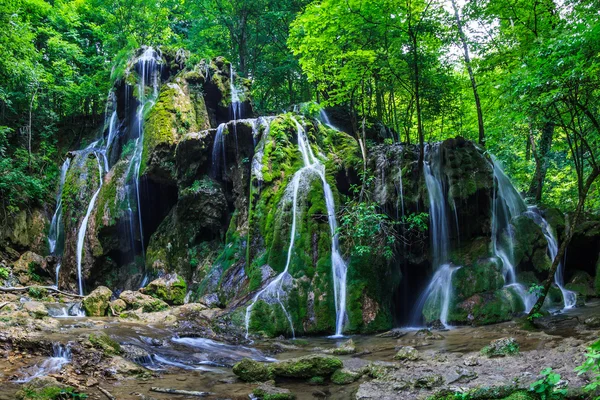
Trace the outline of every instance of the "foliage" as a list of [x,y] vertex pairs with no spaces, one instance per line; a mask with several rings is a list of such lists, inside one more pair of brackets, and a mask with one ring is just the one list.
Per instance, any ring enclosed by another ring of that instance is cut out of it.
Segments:
[[88,395],[84,393],[80,393],[69,387],[65,388],[58,387],[54,386],[50,386],[39,389],[27,388],[23,390],[21,398],[25,400],[80,400],[87,399]]
[[541,294],[543,290],[543,285],[538,284],[536,283],[532,283],[529,288],[528,291],[530,294],[534,294],[538,298]]
[[[379,212],[378,207],[375,203],[367,200],[361,200],[359,194],[361,191],[361,186],[353,185],[351,190],[357,197],[347,203],[343,209],[338,230],[341,239],[350,250],[351,255],[360,257],[373,255],[382,256],[389,261],[393,256],[393,249],[397,239],[397,236],[394,230],[394,222],[386,215]],[[366,177],[363,185],[369,185],[373,179],[372,177]]]
[[586,385],[584,389],[588,392],[595,392],[600,386],[600,340],[595,342],[587,349],[586,358],[584,362],[581,366],[578,366],[575,370],[579,375],[586,374],[591,375],[591,381]]
[[530,391],[535,392],[539,396],[541,400],[557,400],[564,399],[567,392],[567,388],[559,388],[558,384],[561,378],[560,374],[553,372],[551,368],[546,368],[541,371],[542,378],[531,384]]
[[3,267],[0,267],[0,279],[6,279],[8,278],[10,273],[8,269]]

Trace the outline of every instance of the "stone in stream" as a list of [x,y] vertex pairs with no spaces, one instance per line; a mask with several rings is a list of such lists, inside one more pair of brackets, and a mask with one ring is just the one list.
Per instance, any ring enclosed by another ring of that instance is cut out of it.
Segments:
[[126,310],[127,306],[127,305],[124,300],[120,299],[115,299],[117,300],[114,300],[109,303],[109,307],[114,316],[119,316],[122,311]]
[[141,308],[143,312],[153,312],[162,311],[168,308],[168,304],[163,301],[141,293],[132,291],[125,291],[120,294],[119,298],[127,304],[127,308],[135,309],[139,309]]
[[264,382],[272,379],[272,374],[268,366],[260,362],[247,358],[246,358],[234,365],[233,370],[234,374],[242,380],[246,382]]
[[289,378],[310,378],[316,376],[329,377],[337,370],[342,368],[343,364],[341,360],[335,357],[315,355],[310,355],[302,357],[285,360],[274,364],[270,368],[274,376]]
[[419,359],[420,357],[418,350],[417,351],[414,347],[408,346],[401,346],[398,350],[398,351],[394,357],[395,360],[406,361],[415,361]]
[[49,315],[49,314],[46,308],[43,303],[39,302],[32,301],[28,301],[23,304],[23,309],[27,312],[34,318],[42,318]]
[[106,315],[109,304],[110,299],[112,295],[112,291],[108,288],[104,286],[99,286],[97,288],[84,298],[82,304],[87,316],[93,316],[97,317]]
[[335,371],[330,380],[335,384],[340,385],[344,385],[352,383],[359,379],[362,375],[361,373],[355,372],[345,369],[339,369]]
[[356,346],[352,339],[349,339],[349,340],[343,343],[338,347],[332,350],[331,351],[332,354],[337,355],[347,355],[356,353]]
[[265,400],[292,400],[297,398],[289,389],[281,388],[276,387],[273,381],[269,381],[260,385],[253,391],[253,395],[260,399]]
[[491,341],[489,345],[484,347],[481,351],[482,354],[491,357],[503,357],[507,355],[511,355],[519,353],[520,347],[518,343],[515,339],[511,337],[512,338],[504,338],[498,339]]

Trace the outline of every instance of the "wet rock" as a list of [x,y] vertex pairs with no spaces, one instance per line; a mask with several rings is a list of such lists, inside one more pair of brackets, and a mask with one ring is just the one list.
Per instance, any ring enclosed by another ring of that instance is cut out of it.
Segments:
[[279,388],[275,386],[274,382],[270,381],[272,382],[267,382],[260,385],[255,389],[253,391],[253,395],[263,400],[292,400],[297,397],[288,389],[283,388]]
[[119,346],[121,352],[124,357],[136,363],[140,364],[149,363],[151,360],[150,354],[142,348],[134,345],[125,344]]
[[42,318],[49,315],[49,314],[46,308],[43,303],[39,302],[32,301],[28,301],[28,302],[23,303],[23,309],[30,315],[35,318]]
[[110,338],[107,334],[101,333],[92,333],[88,338],[89,342],[93,347],[102,351],[108,355],[116,355],[121,353],[121,347],[119,343]]
[[21,284],[26,285],[32,282],[32,277],[35,275],[40,275],[47,276],[46,271],[42,267],[45,263],[43,257],[33,252],[29,251],[22,255],[13,265],[13,273],[18,279]]
[[141,308],[143,312],[155,312],[164,310],[168,308],[168,304],[163,301],[141,293],[132,291],[125,291],[120,294],[119,298],[127,304],[127,308],[135,309],[139,309]]
[[309,378],[316,376],[328,377],[343,366],[342,362],[337,357],[314,355],[311,355],[303,357],[290,359],[282,361],[271,366],[272,374],[278,377],[293,378]]
[[331,377],[331,381],[335,384],[340,385],[344,385],[349,384],[361,378],[361,374],[345,369],[339,369],[335,371]]
[[427,375],[417,378],[414,382],[414,387],[417,388],[432,389],[436,387],[440,386],[444,384],[444,380],[442,376],[437,374],[430,374],[432,375]]
[[106,315],[109,304],[110,299],[112,295],[112,291],[108,288],[104,286],[99,286],[83,299],[82,304],[87,316],[102,316]]
[[428,340],[443,340],[444,336],[441,334],[432,332],[430,329],[421,329],[415,333],[415,337],[419,337],[424,338]]
[[264,382],[272,379],[272,374],[268,366],[264,364],[254,360],[246,358],[241,361],[233,366],[233,370],[234,374],[244,381],[249,382]]
[[471,370],[462,367],[458,367],[453,371],[452,371],[444,377],[444,381],[449,384],[458,383],[465,383],[473,380],[477,378],[477,373]]
[[213,307],[217,307],[220,305],[220,301],[218,296],[216,293],[212,293],[204,296],[198,301],[203,304],[204,304],[208,307],[213,308]]
[[419,359],[420,357],[418,350],[417,351],[414,347],[408,346],[401,346],[394,357],[395,360],[406,361],[415,361]]
[[343,343],[338,347],[332,350],[332,354],[337,355],[347,355],[356,353],[356,348],[355,344],[352,339],[349,339],[349,340]]
[[498,339],[491,341],[490,345],[484,347],[481,351],[482,354],[491,357],[502,357],[507,355],[511,355],[519,353],[520,347],[518,343],[514,338],[510,337],[511,338],[504,338]]
[[168,274],[151,282],[144,288],[140,291],[145,294],[155,297],[164,301],[170,305],[183,305],[187,290],[187,285],[183,277],[179,276],[175,273],[171,274]]

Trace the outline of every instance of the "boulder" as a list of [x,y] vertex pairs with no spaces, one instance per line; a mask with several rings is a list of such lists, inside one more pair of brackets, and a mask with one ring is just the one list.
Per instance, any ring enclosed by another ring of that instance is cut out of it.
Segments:
[[93,316],[97,317],[106,315],[109,305],[110,299],[112,296],[112,291],[108,288],[104,286],[99,286],[88,295],[84,298],[82,304],[87,316]]
[[118,316],[122,311],[126,310],[127,306],[127,305],[124,300],[120,299],[116,299],[116,300],[110,302],[109,305],[109,310],[110,308],[112,314],[116,316]]
[[292,400],[297,398],[289,389],[279,388],[275,386],[273,381],[263,383],[253,390],[253,395],[257,398],[263,400]]
[[42,276],[47,277],[48,276],[44,268],[45,261],[43,257],[31,251],[26,251],[13,265],[13,273],[18,279],[21,284],[26,285],[32,282],[40,281]]
[[332,354],[337,355],[347,355],[356,353],[356,346],[352,339],[349,339],[349,340],[343,343],[336,348],[332,350]]
[[328,377],[332,375],[337,370],[343,367],[342,361],[336,357],[316,355],[303,356],[305,357],[289,359],[276,363],[271,366],[271,370],[274,376],[285,378],[300,378],[307,379],[315,376]]
[[394,357],[395,360],[404,361],[415,361],[419,359],[420,357],[418,350],[410,346],[401,346]]
[[335,384],[340,385],[344,385],[352,383],[361,378],[361,373],[351,371],[347,369],[337,369],[331,377],[331,381]]
[[489,345],[485,346],[481,351],[482,354],[491,357],[503,357],[507,355],[511,355],[518,354],[520,347],[518,342],[514,338],[510,337],[508,338],[504,338],[498,339],[491,341]]
[[233,366],[233,373],[237,376],[242,380],[246,382],[264,382],[272,379],[272,374],[268,366],[260,362],[250,359],[246,358]]
[[151,282],[144,288],[140,290],[143,293],[154,297],[164,301],[170,305],[183,305],[187,290],[187,285],[183,277],[179,276],[175,273],[173,274],[168,274]]
[[48,311],[47,310],[43,303],[39,302],[32,301],[28,301],[28,302],[23,303],[23,309],[33,317],[38,319],[49,315]]
[[163,301],[144,294],[139,292],[129,291],[125,291],[120,294],[119,299],[123,300],[126,304],[128,309],[142,309],[143,312],[153,312],[162,311],[168,308],[168,304]]

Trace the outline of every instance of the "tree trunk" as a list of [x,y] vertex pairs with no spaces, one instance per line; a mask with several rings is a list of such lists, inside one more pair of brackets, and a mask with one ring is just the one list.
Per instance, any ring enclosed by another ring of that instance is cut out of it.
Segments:
[[546,297],[551,286],[554,281],[554,277],[559,265],[572,238],[579,219],[583,209],[590,188],[600,173],[600,169],[595,168],[588,177],[583,191],[579,195],[578,204],[575,213],[571,222],[567,227],[567,233],[559,248],[557,254],[552,263],[548,276],[544,282],[542,292],[534,305],[528,315],[528,319],[531,321],[539,316],[540,311],[544,303]]
[[477,88],[477,86],[471,63],[466,37],[464,33],[458,9],[455,0],[451,0],[454,11],[460,39],[462,43],[465,62],[469,76],[475,101],[478,120],[479,144],[484,147],[485,143],[485,139],[483,117],[482,109],[480,99]]
[[539,145],[539,149],[536,150],[536,148],[533,135],[530,136],[532,152],[535,160],[536,166],[535,174],[532,179],[528,193],[528,196],[533,197],[538,204],[542,200],[543,186],[547,170],[547,157],[552,145],[553,137],[555,128],[555,124],[552,122],[546,122],[543,127],[542,134]]
[[37,84],[32,94],[29,110],[29,117],[27,130],[28,140],[28,168],[31,173],[31,168],[32,146],[32,111],[35,98],[38,88]]
[[415,94],[415,101],[417,117],[417,128],[419,140],[419,168],[422,169],[424,160],[424,134],[423,129],[421,112],[420,93],[420,81],[418,59],[418,43],[417,38],[415,33],[411,31],[410,35],[412,40],[413,50],[412,48],[413,58],[414,88]]

